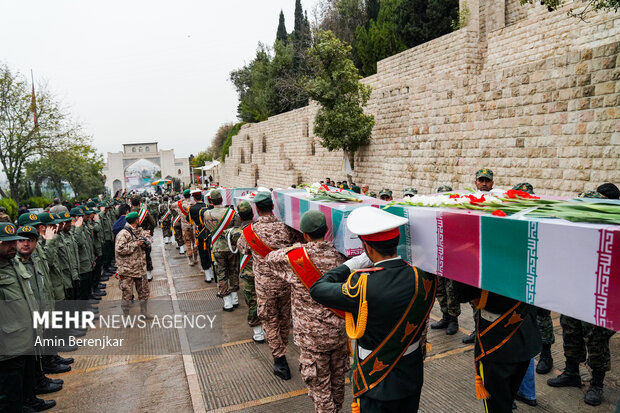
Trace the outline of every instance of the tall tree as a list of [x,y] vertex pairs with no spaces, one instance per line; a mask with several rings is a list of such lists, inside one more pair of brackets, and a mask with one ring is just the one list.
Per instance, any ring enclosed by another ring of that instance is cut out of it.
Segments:
[[380,0],[366,0],[366,12],[368,20],[368,21],[372,20],[376,20],[378,17],[380,9]]
[[276,39],[276,41],[281,41],[286,44],[288,38],[288,34],[286,28],[285,22],[285,18],[282,10],[281,10],[279,18],[279,22],[277,30]]
[[452,31],[451,23],[458,18],[459,4],[459,0],[400,0],[394,10],[393,17],[396,24],[396,33],[408,49],[448,33]]

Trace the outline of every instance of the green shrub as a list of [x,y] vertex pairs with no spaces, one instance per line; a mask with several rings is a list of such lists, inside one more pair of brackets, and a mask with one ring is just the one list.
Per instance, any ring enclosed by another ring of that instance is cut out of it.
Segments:
[[246,122],[242,122],[235,124],[230,130],[222,147],[221,156],[221,161],[223,162],[225,161],[225,157],[229,154],[229,149],[232,144],[232,140],[234,136],[235,136],[239,133],[240,129],[245,123]]
[[6,213],[10,216],[13,221],[17,218],[17,213],[18,207],[15,201],[11,198],[2,198],[4,199],[0,199],[0,207],[4,207],[6,209]]
[[33,197],[35,196],[28,198],[21,201],[21,204],[25,204],[23,205],[29,204],[31,209],[32,208],[46,208],[48,205],[52,203],[52,200],[44,197]]

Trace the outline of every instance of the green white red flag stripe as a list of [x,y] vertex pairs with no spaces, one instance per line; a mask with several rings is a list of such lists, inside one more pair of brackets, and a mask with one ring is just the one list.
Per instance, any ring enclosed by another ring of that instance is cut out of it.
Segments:
[[146,208],[141,208],[138,214],[138,218],[139,226],[143,222],[146,216],[147,212]]
[[222,234],[223,232],[233,220],[236,213],[233,208],[227,208],[227,209],[217,226],[213,232],[211,240],[213,246],[217,240]]
[[181,215],[179,214],[173,221],[173,226],[176,226],[180,220],[181,219]]
[[163,221],[167,219],[167,217],[169,217],[171,213],[170,209],[169,208],[161,219],[161,221]]
[[243,254],[240,260],[240,269],[239,271],[241,272],[249,262],[251,258],[252,255],[251,254],[247,255]]

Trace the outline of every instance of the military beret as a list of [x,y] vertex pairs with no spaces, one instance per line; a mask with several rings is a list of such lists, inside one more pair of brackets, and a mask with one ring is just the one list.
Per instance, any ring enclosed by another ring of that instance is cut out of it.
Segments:
[[262,191],[257,193],[253,200],[254,203],[257,204],[263,202],[269,201],[272,202],[271,193],[267,191]]
[[183,196],[188,197],[190,194],[191,193],[189,189],[185,189],[183,192]]
[[533,187],[530,183],[519,183],[512,188],[513,190],[517,190],[529,193],[530,194],[534,194]]
[[22,226],[23,225],[33,226],[42,224],[39,220],[37,214],[28,212],[27,213],[21,214],[18,219],[18,225]]
[[128,223],[132,223],[136,220],[138,219],[138,213],[136,212],[131,212],[127,214],[125,218]]
[[245,212],[252,211],[252,208],[248,201],[242,201],[237,205],[237,209],[239,213],[243,213]]
[[403,191],[404,196],[412,196],[417,194],[418,193],[417,189],[416,189],[412,187],[408,188],[405,188]]
[[5,242],[27,239],[24,237],[16,235],[17,228],[12,223],[0,222],[0,241]]
[[445,185],[441,185],[437,190],[438,193],[445,192],[449,192],[453,190],[451,186]]
[[71,209],[70,214],[72,217],[76,217],[83,216],[84,214],[84,213],[80,207],[75,207]]
[[488,179],[493,180],[493,171],[487,168],[483,168],[483,169],[478,170],[475,175],[475,178],[478,179],[483,177]]
[[392,191],[388,188],[383,188],[379,193],[380,198],[382,195],[392,196]]
[[595,191],[583,191],[585,192],[581,192],[578,196],[580,198],[589,198],[602,199],[606,199],[603,195]]
[[208,196],[209,198],[210,199],[214,201],[221,200],[222,200],[222,196],[220,191],[216,189],[210,191]]
[[57,220],[52,213],[47,212],[43,212],[38,214],[38,218],[41,223],[47,225],[52,225],[60,223],[62,221]]
[[28,225],[24,225],[19,227],[16,234],[19,236],[26,237],[33,236],[37,238],[39,237],[38,231],[33,227]]
[[361,190],[359,186],[355,185],[353,186],[352,186],[351,190],[356,193],[360,194],[361,192]]
[[311,210],[304,213],[300,221],[300,230],[305,233],[311,233],[323,228],[327,227],[325,215],[321,211],[315,210]]

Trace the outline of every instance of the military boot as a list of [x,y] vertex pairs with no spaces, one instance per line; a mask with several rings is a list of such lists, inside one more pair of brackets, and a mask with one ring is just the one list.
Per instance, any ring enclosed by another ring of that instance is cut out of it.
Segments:
[[565,370],[558,376],[556,378],[552,378],[547,381],[547,385],[554,387],[581,387],[582,384],[580,375],[579,374],[579,363],[572,362],[567,360]]
[[44,400],[36,397],[32,397],[24,401],[24,407],[29,408],[37,412],[47,410],[53,408],[57,403],[53,400]]
[[431,329],[443,329],[447,328],[450,322],[450,317],[447,313],[443,313],[442,319],[430,325]]
[[274,365],[273,369],[274,375],[283,379],[284,380],[290,380],[291,376],[290,370],[285,355],[280,357],[274,358]]
[[596,406],[600,405],[602,403],[603,393],[603,384],[605,375],[605,371],[592,371],[592,379],[589,387],[584,398],[584,402],[589,405]]
[[452,335],[456,334],[457,331],[458,333],[459,326],[458,321],[458,317],[450,316],[449,315],[450,320],[446,330],[446,335]]
[[196,264],[193,260],[191,256],[187,255],[189,256],[187,256],[188,260],[190,266],[194,266]]
[[49,359],[44,359],[42,365],[43,372],[46,374],[58,374],[67,372],[71,370],[71,366],[65,364],[61,364]]
[[541,374],[546,374],[550,372],[553,366],[553,361],[551,353],[551,344],[543,344],[541,353],[539,359],[539,361],[536,367],[536,373]]
[[142,301],[141,303],[140,301],[141,313],[145,319],[149,320],[154,319],[154,316],[149,313],[148,310],[148,302],[146,301]]
[[39,395],[42,394],[46,394],[56,392],[61,390],[63,386],[62,384],[54,383],[49,379],[43,375],[38,378],[35,387],[35,394]]
[[473,344],[476,338],[476,332],[474,329],[470,335],[462,339],[462,343],[467,344]]
[[232,302],[232,298],[230,294],[229,294],[223,297],[224,304],[223,309],[223,310],[227,312],[231,312],[234,310]]

